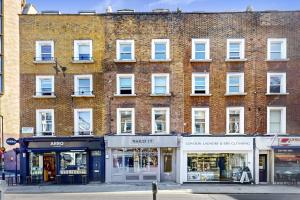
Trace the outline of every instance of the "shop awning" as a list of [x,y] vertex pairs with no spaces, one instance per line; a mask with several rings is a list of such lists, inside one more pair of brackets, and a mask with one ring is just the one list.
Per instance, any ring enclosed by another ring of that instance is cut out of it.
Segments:
[[27,151],[36,152],[46,152],[61,151],[84,151],[88,149],[89,148],[83,147],[64,147],[66,148],[56,147],[58,148],[52,147],[54,148],[28,148]]

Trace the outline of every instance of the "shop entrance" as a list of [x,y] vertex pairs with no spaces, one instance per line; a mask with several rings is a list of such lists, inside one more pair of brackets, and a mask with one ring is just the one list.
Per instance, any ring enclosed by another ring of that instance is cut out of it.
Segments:
[[259,182],[267,182],[267,154],[260,154],[259,157]]
[[50,182],[55,181],[56,171],[56,164],[55,162],[56,158],[56,154],[54,153],[44,153],[43,158],[43,170],[44,182]]
[[161,151],[161,181],[175,181],[175,160],[174,149],[172,148],[162,148]]

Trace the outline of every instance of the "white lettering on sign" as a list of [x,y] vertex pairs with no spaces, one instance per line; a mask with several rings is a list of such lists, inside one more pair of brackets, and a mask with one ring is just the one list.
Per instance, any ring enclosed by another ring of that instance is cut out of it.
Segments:
[[51,146],[63,146],[64,144],[64,142],[63,142],[53,141],[55,142],[51,142],[50,145]]

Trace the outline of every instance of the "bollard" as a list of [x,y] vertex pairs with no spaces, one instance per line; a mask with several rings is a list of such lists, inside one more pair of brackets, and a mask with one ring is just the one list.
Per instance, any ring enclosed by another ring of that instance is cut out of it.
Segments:
[[152,186],[153,200],[156,200],[156,196],[158,191],[157,183],[155,180],[153,183],[152,181]]

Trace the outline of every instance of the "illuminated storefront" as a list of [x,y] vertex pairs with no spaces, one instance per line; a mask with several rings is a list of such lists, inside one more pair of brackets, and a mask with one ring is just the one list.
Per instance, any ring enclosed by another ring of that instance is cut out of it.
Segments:
[[243,170],[247,166],[250,170],[252,174],[253,170],[253,137],[232,137],[228,136],[220,137],[212,137],[190,136],[188,137],[182,137],[181,148],[181,159],[180,169],[181,173],[180,180],[181,183],[188,182],[240,182]]

